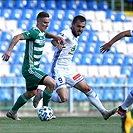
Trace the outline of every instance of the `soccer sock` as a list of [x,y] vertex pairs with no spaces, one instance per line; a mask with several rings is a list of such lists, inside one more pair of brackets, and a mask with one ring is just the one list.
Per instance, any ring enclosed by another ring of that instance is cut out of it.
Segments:
[[52,101],[62,103],[61,99],[57,92],[56,91],[55,89],[52,94],[52,97],[49,99]]
[[45,89],[43,92],[43,106],[48,106],[49,101],[52,95],[52,92],[49,91]]
[[125,100],[122,104],[122,106],[121,104],[122,109],[127,110],[127,109],[133,102],[133,89],[129,94]]
[[19,109],[21,107],[28,101],[24,95],[25,94],[23,94],[19,96],[16,102],[12,108],[12,110],[14,113],[18,113],[17,112]]
[[99,98],[95,92],[91,90],[90,91],[86,93],[86,95],[90,103],[93,105],[102,113],[106,110],[103,106],[99,99]]

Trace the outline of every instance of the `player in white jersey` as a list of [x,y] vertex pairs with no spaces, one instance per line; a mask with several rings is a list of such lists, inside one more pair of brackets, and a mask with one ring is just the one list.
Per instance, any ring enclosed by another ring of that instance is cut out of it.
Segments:
[[[133,30],[127,30],[119,33],[108,42],[103,45],[102,45],[100,49],[101,53],[108,52],[113,44],[119,40],[124,37],[133,37]],[[121,105],[122,106],[119,106],[117,111],[118,113],[119,114],[120,114],[122,119],[121,118],[122,122],[122,126],[123,124],[123,120],[124,122],[123,118],[124,119],[126,118],[122,116],[127,112],[128,107],[133,104],[133,89],[132,89],[125,100]],[[122,130],[125,130],[123,127],[122,128]],[[123,131],[124,133],[126,132],[124,131]]]
[[[104,108],[97,95],[92,89],[86,82],[83,76],[75,71],[72,65],[72,58],[78,44],[78,38],[82,33],[84,29],[86,24],[86,20],[84,16],[79,15],[74,17],[71,28],[67,29],[64,30],[60,32],[59,36],[65,39],[66,40],[65,49],[64,47],[61,51],[57,49],[54,55],[51,71],[52,76],[56,81],[56,87],[51,98],[51,100],[58,102],[63,102],[67,101],[68,97],[67,89],[66,84],[70,85],[70,86],[75,88],[79,90],[84,93],[87,97],[89,102],[97,108],[102,115],[105,120],[106,120],[112,115],[116,112],[116,109],[111,110],[107,110]],[[33,106],[36,107],[37,107],[38,103],[41,98],[41,93],[40,93],[34,98],[33,102]],[[56,46],[56,41],[54,40],[52,40],[52,44]]]

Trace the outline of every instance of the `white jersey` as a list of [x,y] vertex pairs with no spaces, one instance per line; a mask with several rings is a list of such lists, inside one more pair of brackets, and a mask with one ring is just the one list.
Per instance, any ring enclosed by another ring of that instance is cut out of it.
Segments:
[[60,50],[56,48],[54,55],[53,62],[54,65],[57,66],[55,65],[64,66],[69,66],[71,65],[71,61],[74,53],[78,44],[78,38],[73,35],[71,29],[69,28],[67,29],[66,29],[59,33],[61,34],[57,35],[65,39],[66,40],[66,44],[63,44],[67,47],[65,48],[64,48],[61,50]]
[[56,81],[56,86],[57,84],[56,89],[58,89],[64,87],[66,88],[66,84],[70,84],[68,85],[73,86],[84,79],[78,72],[77,73],[74,67],[72,67],[72,58],[78,44],[78,37],[75,37],[72,33],[71,28],[67,28],[69,29],[66,29],[60,32],[59,36],[64,38],[66,41],[65,48],[64,48],[61,50],[60,50],[56,48],[54,55],[54,56],[51,69],[51,73],[52,79],[53,77]]

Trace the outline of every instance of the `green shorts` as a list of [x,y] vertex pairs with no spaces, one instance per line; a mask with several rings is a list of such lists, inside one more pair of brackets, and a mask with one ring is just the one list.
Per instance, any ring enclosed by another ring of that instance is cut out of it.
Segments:
[[26,81],[26,89],[29,90],[35,90],[37,87],[40,81],[43,77],[47,75],[47,74],[42,71],[42,70],[38,68],[39,69],[35,68],[32,68],[31,70],[31,68],[27,70],[23,70],[22,73]]

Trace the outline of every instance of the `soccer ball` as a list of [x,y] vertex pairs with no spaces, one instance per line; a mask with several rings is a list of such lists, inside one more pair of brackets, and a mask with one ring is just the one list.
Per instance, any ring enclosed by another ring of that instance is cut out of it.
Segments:
[[40,118],[41,121],[48,121],[52,119],[53,115],[53,111],[50,107],[46,106],[42,106],[38,111],[37,113],[39,118]]

